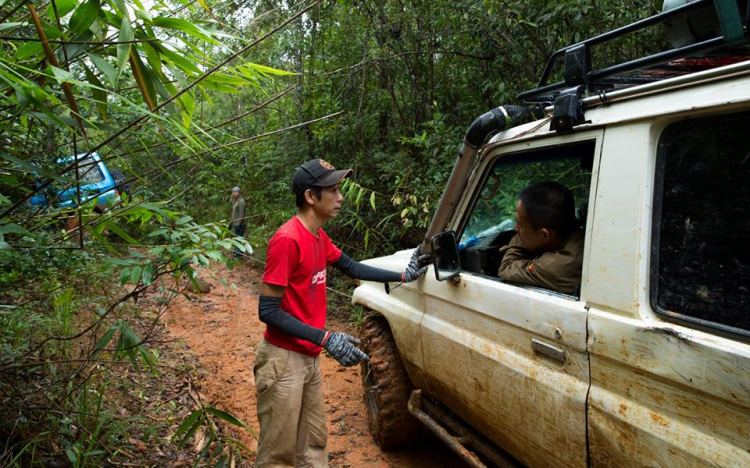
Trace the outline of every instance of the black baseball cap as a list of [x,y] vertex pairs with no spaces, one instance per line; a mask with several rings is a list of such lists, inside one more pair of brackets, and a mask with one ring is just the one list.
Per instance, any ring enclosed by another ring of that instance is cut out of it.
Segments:
[[315,186],[322,187],[330,186],[339,182],[344,178],[349,176],[353,171],[350,169],[336,170],[334,166],[322,159],[313,159],[298,167],[293,177],[292,188],[294,194],[303,193],[308,189]]

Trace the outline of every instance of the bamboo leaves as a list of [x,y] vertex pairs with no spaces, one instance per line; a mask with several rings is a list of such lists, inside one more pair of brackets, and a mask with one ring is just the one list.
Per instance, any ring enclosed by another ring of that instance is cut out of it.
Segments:
[[88,57],[102,74],[107,78],[112,86],[116,86],[118,76],[117,69],[108,62],[105,58],[95,54],[87,53]]
[[89,29],[89,28],[96,19],[100,9],[100,4],[99,0],[87,0],[86,2],[81,4],[75,11],[71,17],[68,26],[72,34],[79,34]]
[[156,362],[153,355],[145,348],[142,341],[125,320],[117,320],[102,336],[97,343],[90,357],[95,358],[104,351],[106,351],[115,334],[119,332],[119,337],[114,350],[114,357],[124,356],[128,358],[136,368],[140,369],[139,362],[146,365],[155,376],[156,374]]
[[131,45],[130,41],[134,40],[134,33],[130,25],[130,21],[126,18],[123,18],[122,20],[118,38],[119,43],[117,46],[117,67],[116,82],[120,78],[126,63],[130,57]]
[[176,18],[157,17],[152,19],[154,25],[162,28],[171,29],[183,32],[193,37],[216,45],[220,45],[220,43],[214,39],[212,33],[194,24],[182,19]]

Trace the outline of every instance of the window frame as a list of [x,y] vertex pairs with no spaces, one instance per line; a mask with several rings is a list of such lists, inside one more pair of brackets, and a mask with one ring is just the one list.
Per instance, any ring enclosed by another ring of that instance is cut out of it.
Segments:
[[[593,182],[599,162],[603,133],[581,133],[567,135],[563,141],[557,140],[553,143],[546,139],[542,139],[529,146],[516,149],[514,145],[501,149],[501,154],[493,154],[480,166],[476,170],[476,181],[472,186],[471,193],[461,211],[462,215],[458,218],[453,228],[457,234],[457,241],[461,239],[474,212],[477,203],[496,165],[505,159],[511,158],[529,153],[538,153],[562,147],[591,144],[593,161],[592,174],[589,180],[588,202],[597,188]],[[581,291],[578,296],[566,294],[537,286],[504,281],[497,277],[482,274],[462,269],[461,273],[487,279],[497,283],[532,291],[577,302],[584,302],[582,290],[584,281],[585,265],[590,241],[587,239],[584,244],[584,266],[581,278]],[[593,213],[589,207],[586,232],[587,235]],[[529,164],[536,161],[531,160]]]
[[720,118],[748,112],[748,110],[736,112],[705,115],[689,119],[682,119],[667,123],[660,131],[655,147],[656,152],[655,157],[654,183],[652,202],[650,258],[649,263],[649,303],[652,309],[660,318],[717,335],[735,339],[739,338],[745,341],[750,341],[750,330],[743,329],[669,310],[659,305],[658,301],[660,288],[659,277],[661,231],[667,157],[666,152],[661,150],[664,134],[676,125],[696,119]]

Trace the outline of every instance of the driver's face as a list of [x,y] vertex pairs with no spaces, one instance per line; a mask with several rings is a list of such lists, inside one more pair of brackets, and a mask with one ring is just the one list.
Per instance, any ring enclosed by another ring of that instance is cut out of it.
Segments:
[[529,222],[523,203],[520,200],[517,205],[515,230],[518,234],[523,245],[527,249],[533,252],[539,252],[546,245],[548,238],[544,229],[535,229]]

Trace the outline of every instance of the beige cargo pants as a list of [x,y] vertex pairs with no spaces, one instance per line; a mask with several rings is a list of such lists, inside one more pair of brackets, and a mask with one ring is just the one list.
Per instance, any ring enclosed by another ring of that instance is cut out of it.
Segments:
[[258,451],[256,455],[256,468],[285,468],[289,467],[308,468],[327,468],[327,433],[322,391],[319,357],[315,358],[277,347],[263,340],[258,348],[253,369],[257,394],[257,410],[260,427]]

